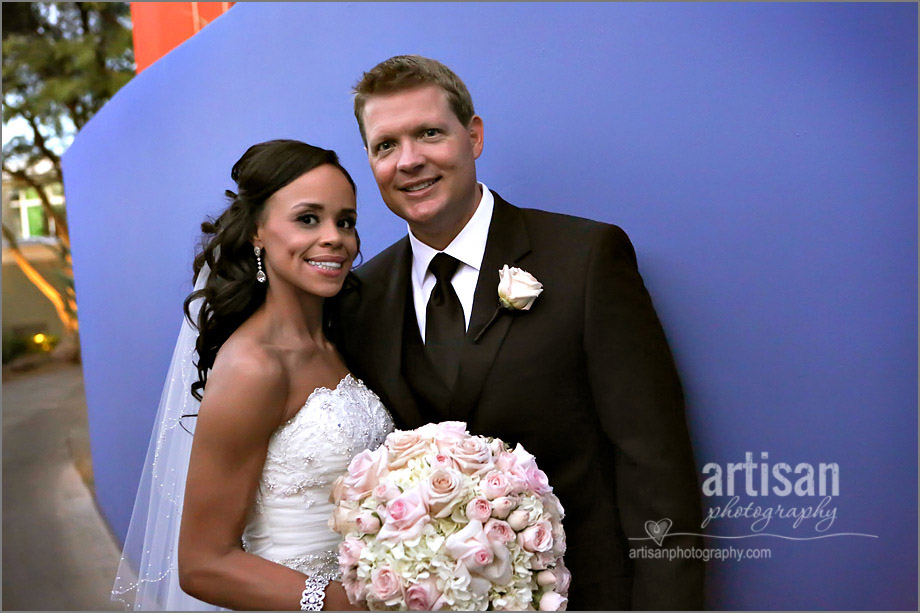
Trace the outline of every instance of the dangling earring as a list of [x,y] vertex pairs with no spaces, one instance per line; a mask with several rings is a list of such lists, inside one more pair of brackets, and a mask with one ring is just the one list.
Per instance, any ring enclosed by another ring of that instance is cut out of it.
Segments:
[[262,268],[261,253],[261,248],[258,246],[254,246],[254,253],[257,261],[257,265],[258,269],[256,276],[256,280],[260,283],[266,283],[266,275]]

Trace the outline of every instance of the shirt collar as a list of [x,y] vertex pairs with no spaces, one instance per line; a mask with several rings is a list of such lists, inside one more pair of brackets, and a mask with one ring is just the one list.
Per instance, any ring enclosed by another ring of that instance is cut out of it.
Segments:
[[[461,231],[443,251],[463,263],[479,272],[483,259],[494,206],[494,197],[485,184],[479,183],[482,190],[482,197],[473,215]],[[439,252],[416,238],[410,228],[409,238],[413,256],[413,275],[420,286],[424,279],[431,261]]]

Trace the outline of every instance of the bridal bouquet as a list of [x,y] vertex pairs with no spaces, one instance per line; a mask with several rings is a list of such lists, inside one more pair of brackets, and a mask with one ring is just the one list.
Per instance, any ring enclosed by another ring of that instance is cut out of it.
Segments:
[[343,585],[352,603],[362,603],[372,610],[564,610],[571,576],[563,563],[565,536],[562,525],[564,510],[532,456],[519,444],[513,451],[500,439],[469,435],[464,422],[442,422],[414,430],[392,432],[378,450],[362,452],[353,459],[346,474],[336,481],[331,500],[336,506],[329,526],[344,537],[338,552]]

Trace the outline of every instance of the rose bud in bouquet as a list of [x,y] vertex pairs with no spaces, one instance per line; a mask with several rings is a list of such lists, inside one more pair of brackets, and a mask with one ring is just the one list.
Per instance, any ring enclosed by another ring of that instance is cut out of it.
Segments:
[[508,518],[509,514],[518,506],[519,500],[517,496],[503,496],[492,501],[492,516],[498,519],[504,520]]

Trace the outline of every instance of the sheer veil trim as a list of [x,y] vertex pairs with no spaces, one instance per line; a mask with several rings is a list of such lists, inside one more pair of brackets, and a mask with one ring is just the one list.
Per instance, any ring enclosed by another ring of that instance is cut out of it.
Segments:
[[[116,579],[112,591],[112,599],[121,601],[129,608],[140,610],[222,610],[185,594],[180,588],[177,567],[177,547],[188,465],[195,423],[194,414],[198,412],[199,402],[191,395],[190,386],[198,375],[194,363],[197,332],[187,319],[183,319],[161,398]],[[206,263],[199,273],[194,290],[203,288],[210,272]],[[201,299],[191,303],[189,311],[193,320],[197,320]]]

